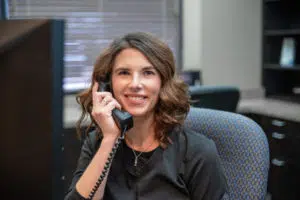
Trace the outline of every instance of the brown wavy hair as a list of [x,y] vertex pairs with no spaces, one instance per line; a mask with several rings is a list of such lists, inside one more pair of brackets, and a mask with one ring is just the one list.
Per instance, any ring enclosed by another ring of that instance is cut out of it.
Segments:
[[[153,65],[160,75],[162,82],[162,87],[160,91],[159,98],[155,111],[155,117],[154,121],[156,138],[160,141],[160,146],[166,146],[169,141],[167,134],[171,130],[179,125],[182,125],[190,108],[188,91],[188,87],[176,74],[175,60],[172,52],[168,45],[163,42],[152,35],[148,33],[138,32],[126,34],[125,36],[115,39],[110,45],[110,46],[103,51],[95,63],[92,75],[92,84],[88,89],[78,94],[76,98],[77,102],[81,105],[82,111],[81,116],[76,125],[78,135],[82,136],[90,131],[92,127],[96,127],[101,132],[100,128],[96,124],[91,115],[92,107],[92,88],[95,81],[104,81],[111,74],[116,56],[123,50],[129,48],[133,48],[138,50],[145,55],[151,64]],[[82,128],[82,124],[86,119],[90,119],[90,123],[83,133]]]

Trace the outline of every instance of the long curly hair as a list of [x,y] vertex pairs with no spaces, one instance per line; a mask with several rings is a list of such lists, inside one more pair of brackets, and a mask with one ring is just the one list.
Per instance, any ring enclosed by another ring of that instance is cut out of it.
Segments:
[[[91,79],[92,83],[90,87],[77,95],[76,99],[82,109],[81,116],[76,125],[78,136],[84,136],[94,127],[96,127],[101,135],[101,130],[97,125],[91,116],[92,108],[92,88],[95,81],[105,81],[107,76],[111,74],[116,56],[123,50],[128,48],[132,48],[136,49],[145,55],[151,64],[153,65],[160,75],[162,84],[157,105],[156,104],[154,118],[155,128],[155,136],[159,141],[161,146],[165,147],[169,141],[168,132],[174,128],[182,125],[190,108],[190,105],[188,91],[188,87],[176,74],[175,60],[172,52],[168,45],[149,33],[137,32],[127,34],[124,36],[116,39],[103,51],[95,62]],[[90,123],[85,130],[82,130],[83,122],[88,119]]]

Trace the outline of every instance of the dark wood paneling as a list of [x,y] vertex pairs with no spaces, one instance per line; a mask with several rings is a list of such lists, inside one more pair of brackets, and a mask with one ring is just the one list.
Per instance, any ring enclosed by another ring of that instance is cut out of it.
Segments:
[[[58,178],[53,176],[55,170],[59,170],[55,162],[57,154],[54,153],[54,148],[53,139],[55,134],[62,130],[61,123],[62,125],[62,106],[61,85],[54,89],[54,81],[62,78],[62,70],[55,71],[55,59],[62,59],[64,55],[53,55],[53,23],[49,20],[36,20],[37,26],[29,31],[25,38],[21,33],[22,38],[10,46],[0,53],[0,78],[1,96],[0,101],[1,119],[0,121],[1,133],[0,155],[1,165],[0,175],[1,179],[1,196],[5,196],[9,195],[9,199],[50,199],[56,195],[53,192],[53,181]],[[15,24],[13,20],[0,23],[11,23],[11,26],[15,25],[17,32],[20,21]],[[23,25],[30,21],[30,28],[35,21],[24,20]],[[16,32],[13,37],[18,38]],[[60,49],[62,44],[57,44]],[[7,30],[1,29],[2,33]],[[2,37],[7,36],[3,33]]]

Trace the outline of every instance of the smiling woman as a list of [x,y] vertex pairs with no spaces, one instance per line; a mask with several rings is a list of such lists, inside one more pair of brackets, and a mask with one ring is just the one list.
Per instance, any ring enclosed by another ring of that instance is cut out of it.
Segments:
[[[148,33],[137,32],[128,34],[123,37],[117,38],[111,44],[99,57],[94,66],[92,77],[92,82],[101,81],[106,81],[108,75],[111,82],[112,94],[117,101],[120,101],[122,108],[130,113],[134,111],[133,109],[127,110],[130,101],[125,101],[126,94],[142,95],[147,92],[150,96],[145,100],[148,104],[142,107],[135,106],[135,110],[139,109],[145,109],[144,114],[152,114],[147,111],[146,106],[153,106],[155,115],[142,119],[142,115],[138,118],[134,116],[135,126],[137,129],[137,119],[145,123],[147,118],[149,124],[152,120],[156,122],[150,127],[155,129],[156,138],[161,145],[165,145],[168,143],[167,132],[175,126],[182,124],[189,109],[189,98],[187,94],[187,86],[182,80],[178,78],[175,72],[175,60],[172,52],[168,45],[152,35]],[[78,124],[78,126],[87,114],[92,120],[91,126],[98,126],[95,122],[95,118],[91,116],[92,106],[92,87],[77,96],[77,100],[83,107],[83,114]],[[157,101],[153,102],[154,95],[158,97]],[[80,125],[77,128],[80,135]],[[89,134],[89,127],[85,134]],[[119,88],[125,86],[126,84],[127,88]],[[119,93],[123,91],[123,96]],[[152,90],[157,87],[156,91]]]
[[[187,91],[187,85],[177,77],[173,53],[167,45],[150,34],[137,32],[128,34],[120,38],[115,39],[112,43],[100,56],[94,66],[91,88],[79,94],[77,100],[82,108],[82,115],[78,122],[78,134],[87,134],[70,188],[65,199],[137,199],[141,198],[146,199],[206,199],[213,200],[222,199],[227,187],[215,145],[211,140],[182,126],[189,109],[189,97]],[[133,126],[130,130],[120,130],[115,120],[113,112],[115,108],[129,113],[132,117]],[[81,123],[88,116],[92,121],[85,133],[80,133]],[[102,84],[106,84],[109,79],[110,91],[97,90]],[[120,136],[126,131],[124,141]],[[184,168],[180,167],[184,163]]]
[[147,116],[147,119],[150,115],[154,116],[154,110],[158,100],[161,86],[161,80],[160,76],[158,72],[141,52],[133,48],[125,49],[116,57],[112,72],[112,79],[113,93],[116,100],[122,105],[123,109],[130,113],[135,118],[139,117],[142,118]]

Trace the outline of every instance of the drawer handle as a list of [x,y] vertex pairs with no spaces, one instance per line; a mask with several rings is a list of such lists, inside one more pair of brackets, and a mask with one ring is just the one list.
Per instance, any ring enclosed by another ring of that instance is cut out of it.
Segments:
[[285,165],[285,161],[277,159],[278,158],[275,158],[271,160],[271,162],[273,165],[281,167]]
[[272,120],[271,124],[272,122],[272,125],[279,127],[282,127],[286,125],[286,122],[278,120]]
[[273,132],[272,134],[272,138],[276,139],[281,140],[285,138],[285,134],[282,134],[277,132]]

